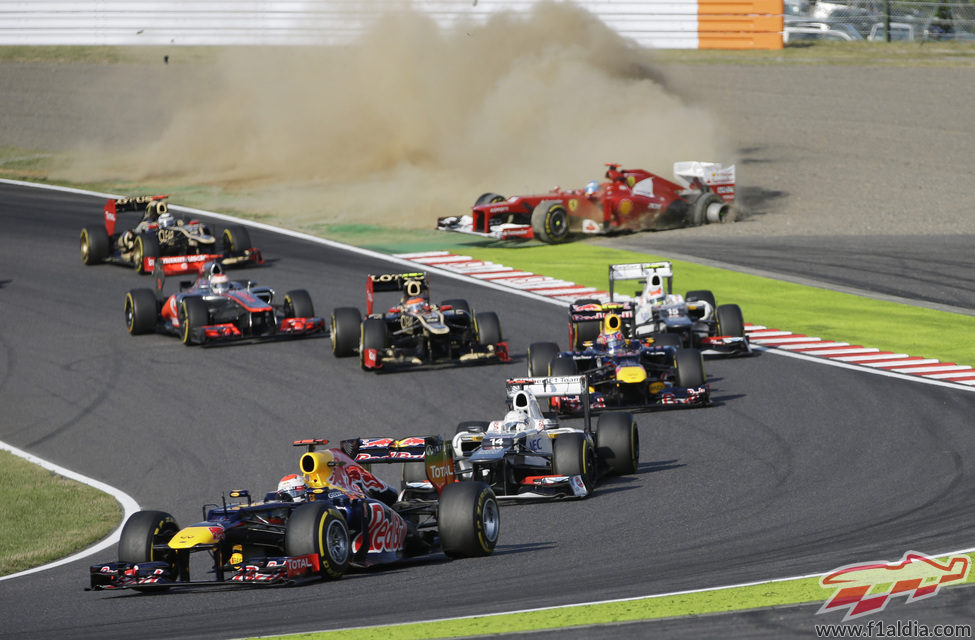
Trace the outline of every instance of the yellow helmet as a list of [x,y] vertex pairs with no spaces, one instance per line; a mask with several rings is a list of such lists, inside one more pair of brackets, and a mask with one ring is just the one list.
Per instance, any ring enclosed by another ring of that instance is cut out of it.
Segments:
[[602,332],[605,334],[620,332],[622,324],[620,316],[616,314],[610,313],[604,317]]

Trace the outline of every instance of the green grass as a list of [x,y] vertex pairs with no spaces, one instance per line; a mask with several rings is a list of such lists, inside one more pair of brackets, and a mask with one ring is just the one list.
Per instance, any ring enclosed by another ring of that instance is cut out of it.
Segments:
[[6,575],[62,558],[88,546],[105,537],[121,521],[121,508],[114,498],[95,489],[46,470],[8,452],[0,451],[0,503],[3,507],[3,515],[0,519],[0,575]]

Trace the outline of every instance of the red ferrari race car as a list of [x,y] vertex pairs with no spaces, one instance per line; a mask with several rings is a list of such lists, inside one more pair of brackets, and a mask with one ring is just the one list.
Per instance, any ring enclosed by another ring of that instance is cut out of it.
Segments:
[[[204,521],[181,529],[171,514],[153,510],[138,511],[127,520],[120,535],[117,561],[92,565],[89,570],[90,590],[132,589],[151,593],[176,588],[222,585],[289,585],[315,580],[337,580],[351,567],[367,567],[440,552],[451,558],[487,556],[493,552],[500,534],[500,511],[493,490],[483,482],[455,482],[452,456],[439,435],[401,439],[377,438],[344,440],[339,448],[319,449],[329,442],[323,439],[295,440],[294,445],[308,448],[299,459],[300,474],[286,475],[262,501],[254,501],[247,490],[230,491],[230,502],[204,505]],[[418,467],[431,490],[398,492],[368,470],[365,463],[404,463],[403,467]],[[192,580],[190,556],[194,554],[210,555],[209,580]]]
[[[165,196],[139,196],[130,198],[108,199],[104,211],[104,227],[85,227],[80,234],[81,259],[87,265],[111,262],[134,267],[137,272],[144,274],[152,273],[157,262],[161,264],[166,275],[197,272],[204,262],[216,261],[225,266],[256,264],[263,264],[264,260],[260,251],[252,246],[248,231],[244,226],[236,225],[225,228],[219,242],[206,225],[196,220],[184,221],[175,217],[169,211]],[[123,213],[142,211],[142,219],[134,227],[117,232],[118,216]]]
[[165,279],[160,263],[155,268],[157,289],[139,288],[126,293],[124,304],[125,319],[128,331],[133,335],[157,332],[178,336],[186,346],[244,339],[271,339],[281,337],[297,337],[325,333],[325,320],[315,316],[313,304],[307,291],[299,289],[287,292],[281,305],[274,304],[275,291],[268,287],[260,287],[253,281],[239,282],[229,280],[218,262],[206,263],[195,281],[181,281],[179,292],[163,297]]
[[667,229],[733,220],[732,204],[735,194],[735,167],[703,162],[679,162],[674,165],[676,183],[641,169],[622,169],[616,164],[608,164],[604,182],[590,181],[585,188],[566,190],[557,187],[548,193],[506,198],[494,193],[485,193],[477,199],[470,215],[438,218],[438,230],[459,232],[499,239],[537,239],[546,243],[560,243],[568,241],[573,233],[596,234]]
[[[331,340],[333,354],[337,357],[347,357],[359,353],[362,368],[369,370],[380,369],[386,365],[416,365],[438,362],[509,361],[507,342],[503,341],[499,319],[495,312],[473,312],[465,299],[446,300],[437,305],[430,304],[429,279],[424,272],[413,273],[369,275],[366,287],[367,307],[365,320],[356,307],[336,307],[331,316]],[[381,292],[395,292],[401,294],[399,303],[385,311],[374,312],[375,294]]]

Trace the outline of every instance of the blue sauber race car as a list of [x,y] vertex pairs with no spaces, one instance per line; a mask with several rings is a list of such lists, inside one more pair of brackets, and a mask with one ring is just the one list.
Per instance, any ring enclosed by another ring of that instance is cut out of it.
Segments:
[[[369,438],[342,441],[341,448],[323,449],[326,439],[299,440],[293,445],[307,448],[298,461],[301,473],[285,477],[277,490],[255,502],[246,490],[230,491],[230,499],[203,506],[203,521],[181,528],[170,514],[160,511],[139,511],[126,520],[118,546],[118,560],[90,567],[90,590],[121,589],[155,591],[178,587],[220,584],[279,585],[340,578],[350,567],[364,567],[442,551],[450,558],[485,556],[493,552],[500,533],[499,507],[492,489],[483,482],[455,482],[451,452],[439,436],[400,438]],[[402,463],[424,469],[432,490],[417,494],[396,491],[360,464]],[[210,580],[193,581],[190,574],[190,555],[198,553],[210,555]]]

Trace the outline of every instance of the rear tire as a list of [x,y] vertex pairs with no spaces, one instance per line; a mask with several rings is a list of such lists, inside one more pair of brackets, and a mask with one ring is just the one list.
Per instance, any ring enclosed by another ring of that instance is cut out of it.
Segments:
[[539,203],[533,211],[531,218],[531,224],[535,237],[544,243],[557,244],[565,242],[569,239],[569,219],[567,211],[560,201],[554,200],[547,200]]
[[722,222],[728,216],[729,210],[728,204],[718,196],[710,192],[703,193],[694,201],[689,210],[688,224],[691,226],[699,226],[714,222]]
[[612,474],[619,475],[628,475],[636,472],[638,468],[640,448],[639,441],[639,432],[634,416],[629,413],[607,413],[600,416],[597,423],[596,439],[596,449],[600,461],[606,464]]
[[152,232],[138,235],[135,240],[135,247],[133,253],[133,257],[134,267],[137,273],[143,274],[152,272],[146,270],[144,264],[145,257],[159,258],[160,250],[158,237]]
[[475,315],[475,334],[479,346],[485,347],[491,345],[496,345],[502,341],[502,336],[500,322],[495,312],[482,312]]
[[540,377],[548,375],[550,361],[559,354],[560,350],[557,344],[552,342],[537,342],[530,345],[528,349],[528,377]]
[[468,316],[472,316],[471,308],[467,300],[461,299],[450,299],[442,301],[440,306],[450,306],[454,311],[460,310],[466,312]]
[[110,253],[110,242],[108,234],[104,228],[97,227],[95,228],[83,228],[80,237],[80,244],[81,258],[83,263],[88,266],[103,263]]
[[154,330],[158,314],[158,307],[155,294],[151,289],[142,288],[129,291],[125,296],[124,309],[127,331],[132,335],[146,334]]
[[712,308],[716,307],[715,297],[712,291],[708,290],[695,290],[691,291],[688,291],[685,297],[685,302],[697,301],[695,300],[708,302]]
[[293,290],[286,293],[284,300],[284,312],[286,318],[304,318],[315,317],[314,307],[309,294],[306,290]]
[[[184,345],[191,346],[195,343],[195,330],[208,324],[209,320],[209,313],[206,304],[202,298],[194,296],[182,297],[178,313],[178,317],[180,325],[180,336]],[[202,344],[202,336],[198,339]]]
[[344,516],[336,509],[325,503],[308,503],[293,510],[287,522],[285,536],[285,554],[289,557],[312,554],[318,555],[321,569],[321,575],[324,580],[335,580],[341,578],[347,569],[352,554],[349,532]]
[[676,384],[678,387],[689,388],[699,387],[705,385],[705,377],[703,357],[699,349],[694,348],[679,349],[675,352]]
[[438,518],[441,546],[445,554],[451,558],[474,557],[490,555],[498,542],[500,530],[500,510],[494,493],[486,483],[472,482],[453,482],[446,486],[441,494],[438,507]]
[[726,304],[718,307],[716,312],[718,325],[718,335],[725,336],[734,336],[741,337],[745,336],[745,331],[743,317],[739,305],[735,304]]
[[343,307],[334,309],[331,315],[331,327],[330,336],[333,354],[337,357],[349,357],[354,355],[359,343],[362,320],[360,311],[353,307]]
[[227,254],[244,251],[252,247],[251,242],[247,228],[241,225],[234,225],[224,229],[222,236],[223,252]]
[[588,492],[592,493],[595,482],[595,452],[592,445],[585,434],[576,432],[559,434],[553,442],[553,474],[570,476],[577,475],[581,476]]
[[586,320],[571,323],[572,342],[571,349],[579,351],[584,348],[583,344],[594,340],[599,336],[601,328],[602,320]]

